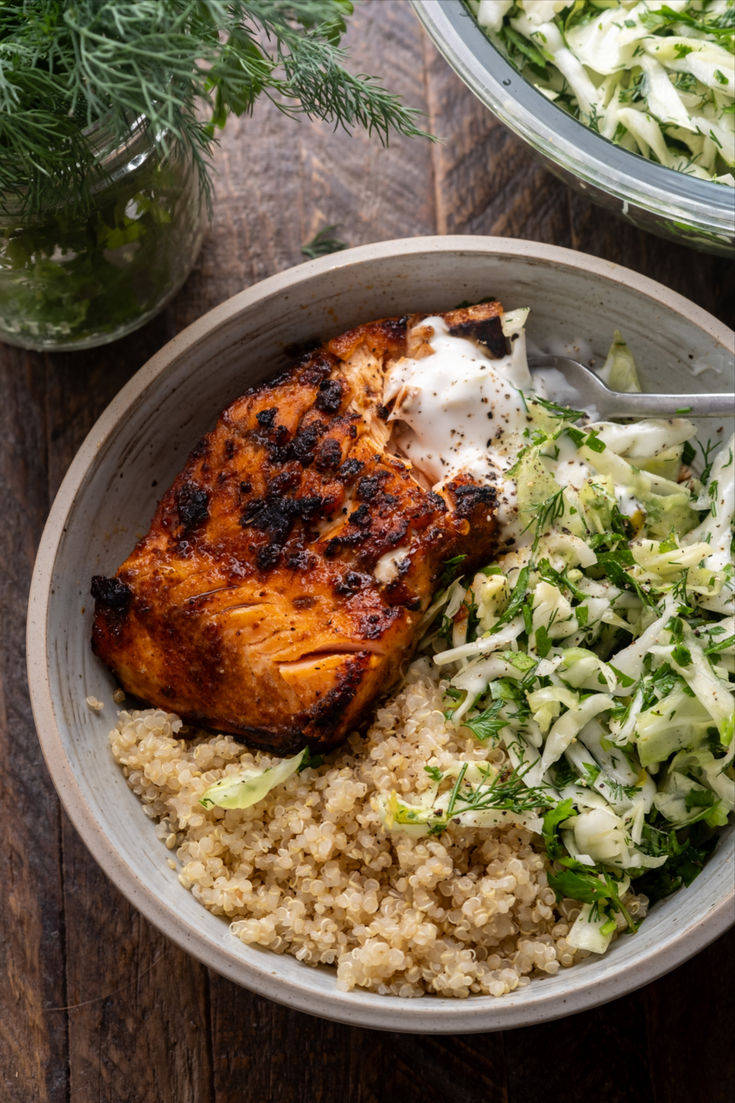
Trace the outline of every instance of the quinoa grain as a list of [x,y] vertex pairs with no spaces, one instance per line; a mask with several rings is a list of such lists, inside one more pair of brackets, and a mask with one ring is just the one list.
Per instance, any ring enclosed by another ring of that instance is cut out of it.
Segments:
[[199,798],[214,781],[247,768],[272,765],[272,756],[251,752],[229,736],[200,733],[183,739],[181,719],[159,710],[121,712],[110,738],[113,753],[147,814],[158,821],[164,847],[175,848],[180,880],[208,910],[228,918],[234,937],[279,953],[289,953],[307,965],[334,965],[340,989],[359,987],[408,998],[430,993],[461,998],[477,993],[501,996],[528,982],[530,976],[550,975],[580,959],[564,939],[580,906],[569,900],[557,904],[547,883],[544,860],[531,833],[523,828],[474,829],[451,824],[440,838],[414,838],[384,830],[376,806],[376,795],[390,790],[417,795],[431,784],[424,768],[428,762],[443,770],[453,761],[487,759],[502,765],[503,752],[482,746],[467,730],[452,728],[443,718],[441,689],[428,664],[420,660],[413,665],[401,690],[378,710],[366,736],[354,735],[317,770],[309,768],[289,779],[247,810],[203,809]]

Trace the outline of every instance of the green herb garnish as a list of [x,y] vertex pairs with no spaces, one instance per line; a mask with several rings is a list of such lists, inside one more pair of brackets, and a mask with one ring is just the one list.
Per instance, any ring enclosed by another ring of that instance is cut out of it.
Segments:
[[464,762],[453,787],[444,817],[447,822],[453,817],[465,812],[477,812],[487,810],[496,810],[507,811],[519,814],[548,807],[551,802],[547,793],[543,788],[526,786],[521,773],[515,770],[493,775],[489,772],[483,782],[474,787],[463,787],[464,778],[469,764]]
[[309,259],[314,259],[318,257],[340,251],[347,248],[347,244],[334,236],[334,232],[340,227],[336,225],[328,225],[319,230],[310,241],[301,247],[301,253]]
[[94,147],[84,128],[101,120],[120,142],[125,139],[135,118],[145,117],[155,138],[167,147],[175,140],[196,163],[203,186],[209,188],[209,170],[216,132],[230,116],[250,113],[258,97],[266,96],[285,114],[325,120],[349,130],[360,125],[386,142],[392,132],[418,136],[417,112],[404,106],[373,77],[349,73],[340,41],[353,8],[352,0],[165,0],[118,3],[114,0],[27,0],[0,6],[0,193],[33,210],[57,204],[66,193],[81,201],[88,196],[88,173],[95,160]]

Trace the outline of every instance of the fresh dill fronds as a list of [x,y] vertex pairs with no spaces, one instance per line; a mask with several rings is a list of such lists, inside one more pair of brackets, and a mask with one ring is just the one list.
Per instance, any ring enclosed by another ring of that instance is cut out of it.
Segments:
[[489,771],[478,786],[462,786],[469,763],[464,763],[459,772],[451,793],[445,815],[447,822],[453,817],[465,812],[476,812],[490,810],[509,811],[517,814],[549,808],[553,803],[544,787],[528,787],[523,780],[522,771],[514,770],[493,774]]
[[579,420],[588,416],[585,411],[577,410],[571,408],[560,404],[548,399],[543,398],[534,393],[533,402],[542,407],[551,417],[565,420],[571,422]]
[[347,248],[347,244],[334,236],[335,231],[339,229],[338,225],[332,224],[324,227],[316,233],[312,239],[301,247],[301,253],[309,259],[314,259],[318,257],[340,251]]
[[541,537],[549,527],[563,515],[565,509],[564,488],[562,487],[550,496],[536,508],[535,515],[525,527],[524,532],[531,528],[535,529],[533,546],[535,550]]
[[350,131],[360,126],[386,143],[391,134],[423,135],[417,124],[418,112],[405,106],[373,77],[348,72],[340,42],[353,8],[352,0],[148,0],[121,3],[111,0],[26,0],[22,3],[0,4],[0,191],[6,204],[35,210],[76,200],[88,203],[88,174],[95,162],[94,126],[101,123],[110,142],[123,142],[136,122],[147,122],[152,139],[165,150],[176,144],[195,162],[207,193],[216,132],[231,115],[249,114],[259,96],[267,97],[285,114],[323,120]]

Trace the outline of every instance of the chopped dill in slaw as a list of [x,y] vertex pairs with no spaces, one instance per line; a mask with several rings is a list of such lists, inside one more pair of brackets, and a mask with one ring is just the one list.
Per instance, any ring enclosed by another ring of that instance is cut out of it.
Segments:
[[[735,479],[732,439],[713,457],[707,448],[699,479],[690,470],[697,454],[694,425],[684,419],[619,424],[596,422],[553,403],[527,396],[530,423],[514,469],[521,517],[527,518],[526,532],[514,549],[472,575],[451,582],[432,606],[433,621],[423,645],[446,678],[446,714],[489,747],[503,747],[511,767],[502,771],[479,762],[458,762],[442,770],[426,762],[431,787],[414,797],[387,793],[378,798],[385,828],[416,835],[441,834],[450,822],[472,828],[517,823],[542,836],[549,864],[549,882],[558,895],[584,903],[567,941],[574,947],[603,954],[616,931],[616,912],[635,930],[624,900],[630,888],[653,901],[690,882],[701,869],[735,806],[733,680],[735,673],[735,588],[731,551]],[[617,334],[603,373],[613,387],[639,389],[630,352]]]

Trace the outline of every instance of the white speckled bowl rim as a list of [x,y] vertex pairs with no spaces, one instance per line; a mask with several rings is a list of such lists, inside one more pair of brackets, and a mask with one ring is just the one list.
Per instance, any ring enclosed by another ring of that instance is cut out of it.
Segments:
[[[559,1018],[615,999],[675,968],[721,934],[735,919],[732,831],[724,835],[712,860],[694,884],[658,905],[636,935],[619,939],[606,957],[592,959],[502,997],[399,999],[360,990],[339,991],[332,970],[308,967],[291,958],[241,944],[229,932],[226,921],[209,913],[181,885],[165,861],[169,855],[112,760],[105,735],[111,726],[113,682],[88,649],[91,608],[83,582],[99,569],[99,551],[85,562],[85,549],[107,539],[118,550],[131,547],[131,533],[114,531],[115,490],[127,464],[144,464],[129,427],[138,420],[154,434],[179,388],[193,387],[197,371],[211,389],[206,412],[191,415],[211,425],[223,404],[213,368],[247,352],[248,334],[240,320],[248,316],[251,336],[261,319],[260,340],[268,341],[268,311],[288,311],[292,323],[283,334],[334,333],[375,316],[417,309],[447,309],[468,296],[515,290],[507,309],[537,297],[536,313],[554,307],[572,345],[563,305],[569,292],[568,313],[587,312],[600,329],[598,354],[603,352],[617,324],[649,351],[641,363],[644,385],[655,375],[654,352],[660,346],[672,389],[725,389],[689,372],[691,361],[730,373],[734,334],[715,318],[664,286],[611,262],[555,246],[511,239],[455,236],[404,239],[363,246],[312,261],[276,275],[234,296],[182,331],[138,371],[98,419],[71,464],[52,507],[39,548],[29,598],[27,652],[33,714],[45,759],[64,808],[95,859],[128,900],[179,946],[226,977],[266,997],[309,1013],[349,1024],[396,1031],[460,1033],[504,1029]],[[140,493],[143,532],[156,500],[147,483]],[[83,705],[88,691],[107,701],[101,718]],[[112,535],[100,535],[95,521],[107,508]],[[102,563],[111,573],[119,561],[108,548]],[[95,489],[105,472],[110,502]],[[253,382],[269,372],[260,363],[249,376]],[[171,475],[181,466],[183,455],[172,458]]]

